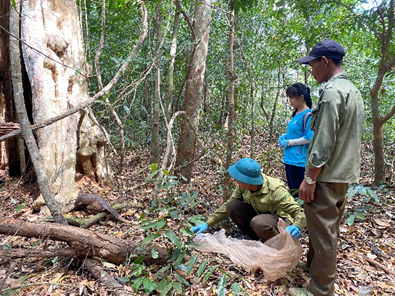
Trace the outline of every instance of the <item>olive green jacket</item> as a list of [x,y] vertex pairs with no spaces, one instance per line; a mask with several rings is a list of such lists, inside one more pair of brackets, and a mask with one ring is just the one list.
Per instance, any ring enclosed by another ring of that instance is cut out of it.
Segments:
[[317,108],[312,109],[312,115],[310,127],[314,132],[314,135],[308,149],[306,171],[310,168],[314,168],[323,167],[316,181],[339,183],[353,183],[358,182],[360,173],[360,152],[362,128],[363,128],[364,108],[363,100],[359,91],[347,78],[347,74],[343,72],[332,77],[326,84],[321,92]]
[[227,204],[233,199],[237,199],[245,202],[249,204],[253,207],[257,214],[262,214],[266,213],[275,214],[292,222],[297,227],[302,230],[306,227],[306,218],[303,209],[295,202],[294,198],[290,195],[282,181],[262,174],[264,182],[261,188],[257,192],[252,192],[247,189],[243,189],[237,186],[230,199],[223,204],[206,223],[211,227],[227,217],[226,208]]

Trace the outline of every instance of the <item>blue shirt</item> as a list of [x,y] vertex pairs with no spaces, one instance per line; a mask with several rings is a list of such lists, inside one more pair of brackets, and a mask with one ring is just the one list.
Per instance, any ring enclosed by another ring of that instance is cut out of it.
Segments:
[[[310,128],[311,117],[310,115],[306,123],[305,130],[303,130],[303,117],[306,112],[311,111],[311,109],[307,109],[295,115],[287,125],[286,139],[288,140],[301,138],[302,137],[310,141],[313,137],[314,132]],[[309,144],[302,145],[288,146],[284,149],[283,163],[300,167],[305,167],[306,164],[307,152]]]

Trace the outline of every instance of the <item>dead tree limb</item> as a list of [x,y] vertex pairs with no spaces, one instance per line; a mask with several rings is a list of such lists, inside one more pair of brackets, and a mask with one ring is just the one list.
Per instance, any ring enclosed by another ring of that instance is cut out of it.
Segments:
[[128,288],[129,287],[124,287],[122,284],[117,281],[102,268],[100,262],[96,260],[87,258],[84,262],[84,265],[95,278],[100,282],[106,285],[113,295],[122,296],[131,295],[129,294],[133,291],[125,291],[123,290]]
[[74,249],[70,248],[66,248],[62,249],[46,250],[39,249],[41,250],[35,249],[16,249],[0,250],[0,258],[5,259],[29,258],[35,257],[38,258],[44,258],[65,257],[74,256],[76,255]]
[[138,250],[139,243],[123,240],[103,234],[99,232],[94,232],[89,230],[67,225],[47,223],[43,222],[33,223],[8,218],[4,218],[0,223],[0,234],[48,239],[67,242],[74,250],[77,257],[91,257],[103,259],[111,263],[119,264],[126,260],[130,254],[144,255],[146,262],[152,262],[163,263],[167,262],[168,257],[167,250],[162,248],[155,249],[158,253],[158,259],[153,259],[149,250]]
[[395,276],[395,271],[394,271],[373,259],[361,254],[358,254],[358,256],[359,256],[374,266],[381,269],[387,273],[387,274],[391,274],[391,275]]

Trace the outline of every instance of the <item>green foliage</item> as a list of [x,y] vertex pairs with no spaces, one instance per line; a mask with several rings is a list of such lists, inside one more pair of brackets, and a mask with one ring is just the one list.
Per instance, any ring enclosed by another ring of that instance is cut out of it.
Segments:
[[26,206],[26,203],[22,203],[17,206],[15,212],[16,210],[16,214],[17,213],[21,210]]
[[369,187],[365,187],[361,185],[354,185],[356,186],[351,186],[347,194],[347,198],[350,199],[357,195],[363,198],[361,201],[360,206],[356,207],[353,211],[345,212],[343,215],[348,216],[347,221],[348,225],[350,226],[354,224],[356,218],[361,220],[365,220],[370,211],[374,208],[371,204],[370,206],[369,203],[372,199],[377,203],[380,203],[380,199],[376,192]]

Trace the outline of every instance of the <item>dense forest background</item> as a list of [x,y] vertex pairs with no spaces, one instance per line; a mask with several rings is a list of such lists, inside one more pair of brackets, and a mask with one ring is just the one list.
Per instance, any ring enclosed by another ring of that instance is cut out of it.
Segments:
[[[313,100],[317,100],[319,87],[309,73],[309,69],[294,62],[297,58],[308,53],[317,41],[327,38],[333,39],[344,45],[347,52],[344,63],[344,68],[363,94],[366,106],[364,140],[370,144],[378,141],[375,125],[382,125],[382,137],[386,147],[391,147],[394,142],[394,39],[390,38],[393,27],[391,12],[392,2],[319,1],[311,3],[278,1],[236,1],[234,25],[231,25],[231,2],[212,2],[212,18],[206,29],[209,34],[208,48],[201,94],[201,103],[198,107],[200,137],[204,144],[209,139],[218,139],[221,145],[205,151],[206,154],[214,153],[220,158],[225,160],[230,148],[226,144],[229,134],[226,128],[230,114],[235,133],[233,147],[241,146],[242,134],[251,134],[251,154],[264,165],[266,156],[271,151],[254,151],[254,134],[268,130],[269,141],[276,141],[278,134],[284,132],[291,111],[284,93],[286,87],[295,82],[303,82],[312,89]],[[196,3],[175,1],[178,11],[170,2],[147,2],[148,16],[148,34],[138,53],[134,56],[132,65],[124,74],[123,81],[108,94],[110,105],[98,102],[92,105],[117,146],[121,142],[119,130],[110,111],[115,110],[123,127],[125,145],[132,149],[151,144],[153,156],[165,151],[167,135],[166,122],[174,112],[186,109],[185,84],[190,74],[188,66],[197,44],[201,41],[194,39],[193,17]],[[100,68],[102,84],[106,85],[119,67],[128,57],[140,35],[141,16],[135,2],[108,1],[103,9],[101,3],[89,2],[85,8],[85,36],[87,43],[88,62]],[[376,185],[391,177],[393,169],[394,150],[385,149],[384,156],[385,161],[375,168],[388,174],[377,176]],[[175,146],[179,138],[182,118],[177,117],[172,133]],[[93,75],[90,81],[90,89],[93,94],[100,90],[97,76]],[[105,31],[103,31],[103,11],[105,11]],[[230,40],[230,32],[235,36]],[[97,56],[98,48],[102,53]],[[386,72],[381,69],[385,64]]]
[[[317,42],[327,38],[335,40],[344,46],[346,53],[343,67],[364,98],[365,108],[360,184],[351,186],[339,244],[339,275],[335,287],[337,295],[394,295],[394,249],[395,75],[394,1],[280,1],[244,0],[225,1],[195,0],[143,1],[139,0],[17,1],[1,1],[0,35],[2,42],[0,46],[1,167],[0,280],[0,294],[14,295],[286,295],[290,286],[305,286],[309,275],[301,268],[296,268],[281,279],[269,283],[261,273],[245,271],[225,256],[198,252],[192,248],[190,227],[206,219],[228,197],[234,185],[225,170],[241,157],[255,158],[267,174],[285,180],[281,149],[277,143],[278,136],[285,131],[292,112],[285,94],[286,87],[296,82],[303,82],[312,89],[313,106],[318,99],[320,87],[311,75],[308,68],[297,63],[296,59],[307,54]],[[79,191],[87,192],[102,196],[129,220],[130,224],[103,219],[104,214],[84,223],[87,213],[68,213]],[[209,232],[225,228],[231,237],[239,234],[226,221]],[[307,233],[300,242],[307,251]],[[66,224],[89,229],[76,231]]]

